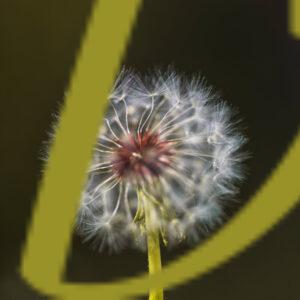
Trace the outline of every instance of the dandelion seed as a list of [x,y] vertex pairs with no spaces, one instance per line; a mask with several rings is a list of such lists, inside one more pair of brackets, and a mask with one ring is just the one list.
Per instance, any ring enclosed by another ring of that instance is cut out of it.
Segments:
[[[198,241],[203,234],[207,234],[214,226],[220,223],[223,217],[223,208],[236,191],[235,183],[242,178],[241,165],[243,158],[240,148],[246,139],[236,131],[235,125],[231,123],[232,114],[228,106],[201,80],[192,79],[189,83],[173,72],[158,74],[144,80],[132,72],[122,71],[117,80],[109,99],[109,106],[103,123],[100,130],[81,203],[78,220],[79,230],[86,240],[92,239],[97,242],[100,248],[106,247],[116,250],[131,245],[143,249],[159,245],[159,237],[170,247],[186,240]],[[149,263],[150,272],[157,269],[150,264],[151,256],[150,250]]]

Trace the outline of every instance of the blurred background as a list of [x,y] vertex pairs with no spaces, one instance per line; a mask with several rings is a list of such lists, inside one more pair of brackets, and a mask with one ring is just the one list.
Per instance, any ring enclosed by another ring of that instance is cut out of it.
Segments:
[[[180,72],[203,75],[240,114],[245,133],[249,139],[247,150],[252,154],[247,163],[247,178],[241,187],[238,202],[228,213],[231,217],[243,207],[268,176],[279,161],[296,133],[299,123],[300,41],[295,40],[288,34],[288,1],[282,0],[145,0],[122,63],[142,73],[154,67],[165,68],[170,65]],[[94,1],[90,0],[53,0],[49,1],[29,0],[0,0],[0,169],[1,189],[0,212],[0,299],[7,300],[47,299],[24,284],[18,273],[20,256],[43,168],[40,156],[53,123],[53,114],[57,112],[63,101],[78,50]],[[265,299],[299,299],[300,254],[300,206],[298,206],[263,238],[229,262],[200,279],[196,279],[165,293],[165,299],[203,299],[207,300],[226,299]],[[77,282],[111,281],[117,278],[134,275],[147,269],[146,255],[135,250],[126,250],[119,254],[97,253],[75,235],[62,280]],[[167,263],[190,249],[183,246],[173,251],[163,251],[163,262]]]

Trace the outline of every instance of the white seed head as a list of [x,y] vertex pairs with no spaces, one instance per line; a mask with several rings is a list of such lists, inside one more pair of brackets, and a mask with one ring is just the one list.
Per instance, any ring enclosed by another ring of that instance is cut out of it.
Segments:
[[[189,81],[173,72],[161,73],[142,78],[132,72],[123,70],[117,79],[109,99],[109,106],[98,136],[96,145],[78,215],[78,229],[86,240],[93,239],[101,249],[106,246],[114,251],[131,244],[144,250],[146,241],[145,234],[147,230],[159,230],[165,243],[171,246],[185,240],[196,241],[222,221],[226,204],[237,191],[236,182],[242,178],[241,163],[245,159],[240,149],[246,139],[238,132],[232,120],[231,110],[209,86],[201,79],[193,79]],[[148,210],[151,216],[150,224],[145,223],[145,214]]]

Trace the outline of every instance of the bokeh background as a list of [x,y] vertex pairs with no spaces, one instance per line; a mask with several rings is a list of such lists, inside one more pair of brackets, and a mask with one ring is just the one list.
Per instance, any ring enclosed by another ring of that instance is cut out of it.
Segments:
[[[217,88],[228,102],[238,109],[239,115],[243,120],[243,129],[249,138],[247,149],[252,155],[247,162],[247,179],[242,185],[237,204],[227,213],[231,216],[238,213],[264,181],[279,161],[297,131],[300,107],[299,93],[300,79],[300,43],[288,34],[288,1],[282,0],[144,0],[136,25],[122,63],[143,73],[154,67],[165,68],[170,65],[180,72],[191,74],[203,74],[211,84]],[[53,116],[62,104],[87,21],[95,0],[53,0],[49,1],[31,0],[0,0],[0,181],[1,185],[0,217],[0,299],[7,300],[48,299],[33,290],[23,282],[18,273],[20,256],[43,168],[40,156],[53,124]],[[200,279],[196,279],[166,293],[166,299],[204,299],[208,300],[225,299],[262,299],[266,300],[299,299],[300,254],[300,206],[298,206],[265,236],[237,257]],[[62,280],[80,282],[108,281],[125,276],[135,275],[147,268],[146,255],[135,250],[127,250],[119,254],[97,253],[75,235]],[[190,249],[184,246],[172,251],[163,251],[163,261],[167,263]],[[57,207],[57,214],[65,213]]]

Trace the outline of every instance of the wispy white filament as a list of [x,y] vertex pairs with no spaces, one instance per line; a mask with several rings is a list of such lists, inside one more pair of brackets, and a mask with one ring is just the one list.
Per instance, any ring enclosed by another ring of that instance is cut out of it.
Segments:
[[[148,200],[151,205],[155,222],[151,225],[159,229],[164,240],[171,246],[184,240],[197,240],[222,221],[224,208],[236,192],[236,182],[242,178],[241,163],[245,156],[239,151],[245,140],[232,122],[232,114],[229,108],[202,79],[193,78],[189,81],[173,72],[161,73],[142,78],[132,72],[122,71],[117,80],[109,99],[110,103],[103,123],[100,130],[81,203],[78,215],[78,229],[87,240],[94,239],[101,250],[104,246],[117,250],[124,246],[133,245],[143,248],[145,243],[143,227],[139,220],[139,207]],[[139,151],[133,150],[126,144],[129,139],[140,142]],[[158,139],[152,148],[143,149],[148,139]],[[143,192],[143,201],[139,200],[139,191]],[[132,160],[136,166],[129,166]],[[125,148],[125,154],[121,152]]]

